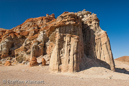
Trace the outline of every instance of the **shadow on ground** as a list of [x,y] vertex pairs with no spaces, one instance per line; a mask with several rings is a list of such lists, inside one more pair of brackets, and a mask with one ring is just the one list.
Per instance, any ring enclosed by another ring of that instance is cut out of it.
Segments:
[[116,70],[115,68],[116,72],[127,74],[129,74],[129,71],[124,68],[116,68]]

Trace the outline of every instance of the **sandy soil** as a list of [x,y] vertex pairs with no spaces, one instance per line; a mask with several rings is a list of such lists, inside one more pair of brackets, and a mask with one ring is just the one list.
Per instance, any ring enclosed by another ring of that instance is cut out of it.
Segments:
[[116,71],[118,72],[113,72],[105,68],[99,67],[93,67],[86,70],[81,71],[76,73],[50,73],[48,69],[49,69],[48,66],[40,66],[30,67],[26,65],[21,65],[21,64],[14,66],[0,66],[0,86],[129,86],[129,76],[128,74],[120,73],[118,73],[123,71],[123,66],[127,68],[128,70],[129,66],[128,68],[129,65],[118,61],[114,61],[116,62],[116,66],[118,70]]

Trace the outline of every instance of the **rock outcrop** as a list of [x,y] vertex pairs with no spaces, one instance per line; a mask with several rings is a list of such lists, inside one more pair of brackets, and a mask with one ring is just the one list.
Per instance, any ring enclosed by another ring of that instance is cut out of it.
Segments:
[[30,66],[34,66],[38,65],[37,60],[37,58],[36,57],[32,57],[30,61]]
[[78,15],[81,19],[82,17],[83,25],[82,30],[83,34],[84,46],[84,51],[85,55],[89,58],[97,59],[102,61],[105,62],[110,65],[111,70],[115,71],[114,62],[112,53],[110,45],[110,43],[107,33],[100,28],[99,24],[99,20],[96,15],[96,14],[93,13],[92,15],[91,12],[90,12],[83,10],[82,12],[78,12]]
[[11,66],[11,62],[9,61],[10,60],[6,61],[4,65],[7,66]]
[[[49,66],[51,71],[59,72],[74,72],[86,69],[89,67],[96,66],[102,66],[110,69],[114,71],[115,71],[115,69],[113,57],[110,45],[110,42],[107,33],[100,28],[99,24],[99,20],[96,15],[97,14],[91,14],[91,12],[84,10],[76,13],[70,12],[65,12],[56,18],[55,18],[54,14],[50,15],[47,14],[46,17],[31,18],[26,20],[23,24],[17,26],[17,27],[13,28],[10,30],[1,30],[0,33],[0,58],[2,59],[8,57],[8,56],[16,58],[16,59],[20,64],[24,61],[30,61],[30,66],[37,65],[37,60],[36,58],[41,56],[45,57],[43,64],[44,65],[47,63],[49,63]],[[45,62],[46,61],[51,61],[49,62]]]
[[42,59],[42,66],[45,66],[46,65],[46,61],[43,57]]

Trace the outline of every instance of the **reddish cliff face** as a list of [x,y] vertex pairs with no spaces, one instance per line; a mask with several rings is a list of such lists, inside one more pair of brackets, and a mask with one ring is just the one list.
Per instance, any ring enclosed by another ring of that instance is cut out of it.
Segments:
[[31,66],[35,65],[34,62],[37,64],[37,57],[41,57],[41,55],[44,59],[45,64],[48,63],[51,71],[70,72],[74,72],[86,69],[87,68],[94,66],[102,66],[108,68],[109,68],[114,71],[115,70],[113,57],[110,45],[110,42],[106,32],[101,29],[99,25],[99,20],[96,15],[97,14],[91,14],[91,12],[84,10],[76,13],[70,12],[65,12],[56,18],[55,18],[54,14],[50,15],[47,14],[46,17],[31,18],[26,20],[24,23],[10,30],[1,30],[0,33],[0,58],[3,59],[9,57],[14,57],[18,62],[29,61]]

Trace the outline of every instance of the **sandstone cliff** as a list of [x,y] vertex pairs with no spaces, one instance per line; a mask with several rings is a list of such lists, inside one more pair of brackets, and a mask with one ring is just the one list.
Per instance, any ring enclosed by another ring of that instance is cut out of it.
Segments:
[[50,15],[47,14],[46,17],[31,18],[26,20],[23,24],[19,25],[16,27],[9,30],[1,30],[0,33],[0,58],[3,59],[8,57],[12,57],[14,58],[20,63],[24,61],[31,61],[34,59],[37,61],[35,58],[40,57],[44,58],[48,63],[51,71],[54,71],[59,72],[57,71],[66,72],[74,72],[86,69],[93,66],[102,66],[110,69],[114,71],[115,71],[114,62],[109,39],[107,33],[100,28],[99,24],[99,20],[96,15],[97,14],[91,14],[91,12],[84,10],[76,13],[70,12],[65,12],[56,18],[55,18],[54,14]]

